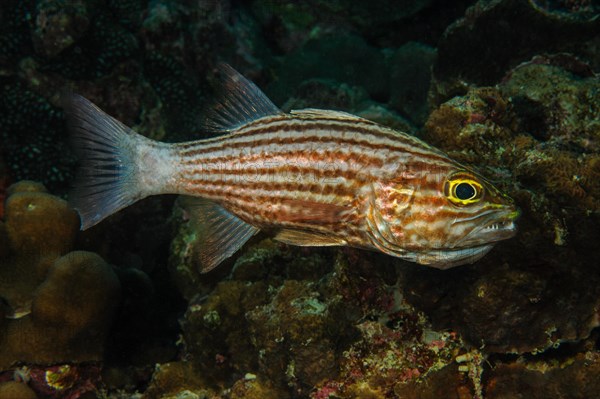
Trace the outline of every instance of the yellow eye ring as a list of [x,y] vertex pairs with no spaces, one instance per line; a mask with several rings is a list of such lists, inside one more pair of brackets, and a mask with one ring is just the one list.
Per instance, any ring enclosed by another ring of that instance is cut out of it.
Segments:
[[463,206],[478,202],[483,198],[484,190],[482,184],[470,177],[462,175],[463,176],[454,176],[446,182],[444,190],[446,196],[453,204]]

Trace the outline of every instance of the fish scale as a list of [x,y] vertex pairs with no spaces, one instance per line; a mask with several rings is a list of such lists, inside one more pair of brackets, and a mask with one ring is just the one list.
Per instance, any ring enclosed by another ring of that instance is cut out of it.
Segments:
[[113,213],[146,196],[167,193],[180,194],[194,226],[201,233],[197,251],[202,271],[209,271],[231,255],[260,230],[271,232],[277,240],[294,245],[346,245],[379,251],[408,260],[440,268],[445,268],[475,261],[489,251],[496,242],[513,236],[516,231],[514,224],[518,211],[511,200],[480,175],[417,138],[344,112],[312,109],[300,110],[285,114],[278,110],[258,88],[230,67],[222,66],[223,97],[216,103],[210,124],[225,133],[215,138],[183,143],[169,144],[152,141],[134,132],[80,96],[70,96],[65,103],[75,142],[83,161],[78,187],[71,196],[71,201],[80,214],[83,228],[91,227]]

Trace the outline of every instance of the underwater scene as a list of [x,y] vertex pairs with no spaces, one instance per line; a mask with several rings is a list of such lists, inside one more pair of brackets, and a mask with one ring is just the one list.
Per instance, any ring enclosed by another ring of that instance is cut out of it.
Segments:
[[2,0],[0,7],[0,399],[253,399],[600,398],[600,4],[594,0],[305,0]]

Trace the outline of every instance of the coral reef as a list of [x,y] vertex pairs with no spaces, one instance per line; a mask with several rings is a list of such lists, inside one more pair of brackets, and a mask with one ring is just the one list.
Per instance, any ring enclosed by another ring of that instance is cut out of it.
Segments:
[[[536,381],[554,380],[553,390],[568,398],[570,390],[568,379],[575,374],[581,382],[594,377],[597,352],[595,329],[600,325],[600,276],[595,265],[595,248],[588,237],[599,237],[598,122],[598,79],[589,65],[568,54],[539,56],[508,71],[495,87],[474,87],[440,105],[430,115],[421,135],[460,161],[477,166],[515,199],[522,210],[519,236],[498,246],[491,254],[474,265],[445,271],[405,266],[379,256],[347,250],[332,252],[289,248],[267,240],[251,242],[246,251],[217,274],[202,277],[195,269],[191,249],[196,236],[182,223],[172,249],[171,270],[190,304],[182,325],[186,351],[193,366],[212,389],[224,385],[235,389],[268,383],[283,397],[437,397],[501,397],[506,392],[531,391],[527,376]],[[293,108],[311,101],[356,109],[366,107],[368,96],[359,92],[335,90],[335,84],[320,79],[305,82],[286,106]],[[531,392],[531,397],[546,397],[549,391]],[[295,259],[313,254],[298,265]],[[516,363],[512,354],[524,355]]]
[[[231,265],[231,278],[217,283],[211,291],[211,282],[197,274],[189,250],[193,244],[194,234],[182,223],[172,252],[183,256],[171,258],[172,270],[187,294],[197,293],[191,300],[182,325],[186,351],[191,357],[191,366],[206,380],[196,389],[221,386],[233,377],[232,392],[242,392],[246,395],[257,395],[256,390],[266,397],[299,397],[326,398],[331,394],[341,398],[362,397],[388,397],[416,380],[425,381],[442,369],[454,366],[454,357],[465,346],[456,334],[432,330],[423,314],[408,306],[401,296],[392,261],[378,255],[364,257],[354,250],[349,249],[335,253],[324,250],[316,253],[275,243],[268,238],[255,243]],[[463,380],[455,366],[449,378]],[[464,390],[471,391],[471,384],[460,383]]]
[[598,11],[597,6],[590,6],[588,13],[585,9],[566,8],[562,10],[547,5],[560,2],[508,0],[500,0],[486,1],[482,0],[477,2],[467,10],[464,16],[449,26],[440,41],[438,47],[438,57],[434,67],[434,77],[437,82],[435,94],[447,99],[463,81],[479,85],[491,85],[499,81],[507,70],[539,54],[546,53],[568,52],[582,56],[591,61],[596,69],[600,66],[600,60],[597,53],[598,37],[597,33],[600,28],[600,21],[596,16]]
[[492,399],[518,396],[537,397],[568,398],[573,397],[582,398],[593,397],[597,394],[599,381],[597,377],[600,372],[600,365],[598,352],[586,352],[569,359],[560,364],[534,364],[529,366],[522,364],[501,364],[493,372],[487,383],[486,398]]
[[7,232],[1,237],[5,253],[0,264],[0,295],[6,303],[5,315],[0,326],[0,368],[7,369],[19,363],[40,364],[54,364],[62,362],[82,362],[102,359],[104,344],[119,298],[119,281],[111,268],[95,253],[77,251],[71,252],[78,226],[78,219],[75,213],[64,201],[45,192],[45,188],[38,183],[20,182],[10,187],[6,205],[5,221],[0,223],[0,230]]
[[52,0],[43,0],[38,3],[36,7],[35,28],[32,35],[32,39],[36,52],[46,57],[51,58],[55,57],[78,40],[87,29],[89,24],[89,20],[86,8],[85,3],[80,1],[75,1],[67,3],[58,3]]
[[0,383],[0,399],[37,399],[37,396],[34,391],[27,387],[27,385],[22,383],[10,381],[8,382]]
[[22,82],[0,77],[0,127],[1,153],[11,177],[14,181],[28,179],[46,182],[53,189],[64,187],[72,174],[71,169],[74,164],[74,159],[68,156],[69,152],[64,140],[65,128],[62,118],[62,113],[45,99],[29,89]]
[[[149,398],[413,398],[594,397],[598,392],[600,304],[600,272],[596,266],[600,219],[600,79],[598,4],[588,0],[424,0],[393,5],[388,1],[224,2],[128,1],[5,0],[0,7],[0,398]],[[211,101],[210,82],[219,60],[231,63],[268,93],[283,110],[318,107],[348,111],[416,135],[447,152],[453,159],[474,166],[517,201],[522,213],[516,238],[502,243],[474,265],[443,271],[422,268],[379,254],[344,248],[296,248],[257,235],[237,254],[210,274],[200,274],[192,250],[198,237],[177,205],[171,215],[172,195],[144,200],[88,231],[79,234],[77,214],[59,196],[64,194],[75,169],[59,104],[62,90],[77,91],[146,136],[168,142],[205,136],[200,109]]]
[[0,137],[0,153],[13,180],[31,179],[42,182],[54,192],[65,191],[72,176],[75,161],[67,145],[66,132],[62,113],[59,109],[61,92],[66,89],[78,92],[113,110],[120,119],[139,126],[142,132],[150,132],[153,137],[164,138],[166,132],[171,132],[173,139],[185,137],[198,129],[197,111],[202,97],[197,95],[197,87],[191,74],[187,72],[182,59],[174,59],[176,46],[164,46],[172,51],[161,54],[149,50],[146,55],[139,50],[141,46],[148,45],[149,36],[142,34],[140,17],[143,2],[68,2],[46,0],[42,1],[4,1],[0,15],[0,43],[4,43],[0,52]]
[[[600,126],[597,121],[600,104],[597,76],[580,76],[558,64],[581,65],[572,59],[567,64],[564,57],[537,58],[512,70],[497,88],[479,88],[445,103],[432,113],[426,126],[425,137],[446,150],[455,158],[467,162],[484,164],[486,175],[503,181],[506,189],[517,199],[524,213],[519,223],[522,231],[517,239],[503,245],[504,250],[496,252],[497,259],[483,259],[479,266],[487,273],[478,273],[468,268],[449,272],[453,277],[434,275],[425,270],[409,273],[419,287],[410,298],[430,315],[435,327],[456,329],[475,345],[483,343],[489,352],[538,352],[561,342],[585,339],[600,323],[597,316],[600,275],[594,265],[595,251],[588,238],[598,236],[600,182],[598,176]],[[428,290],[427,297],[417,293]]]

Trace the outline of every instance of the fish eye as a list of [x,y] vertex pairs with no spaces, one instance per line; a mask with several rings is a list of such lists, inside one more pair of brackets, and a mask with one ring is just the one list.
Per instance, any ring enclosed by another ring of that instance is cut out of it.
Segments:
[[482,184],[469,175],[459,174],[451,177],[446,183],[444,188],[444,192],[447,198],[455,205],[468,205],[480,201],[483,197],[484,190]]
[[455,195],[458,199],[465,201],[471,199],[475,196],[476,192],[476,191],[475,187],[471,184],[466,182],[462,182],[458,184],[454,187]]

